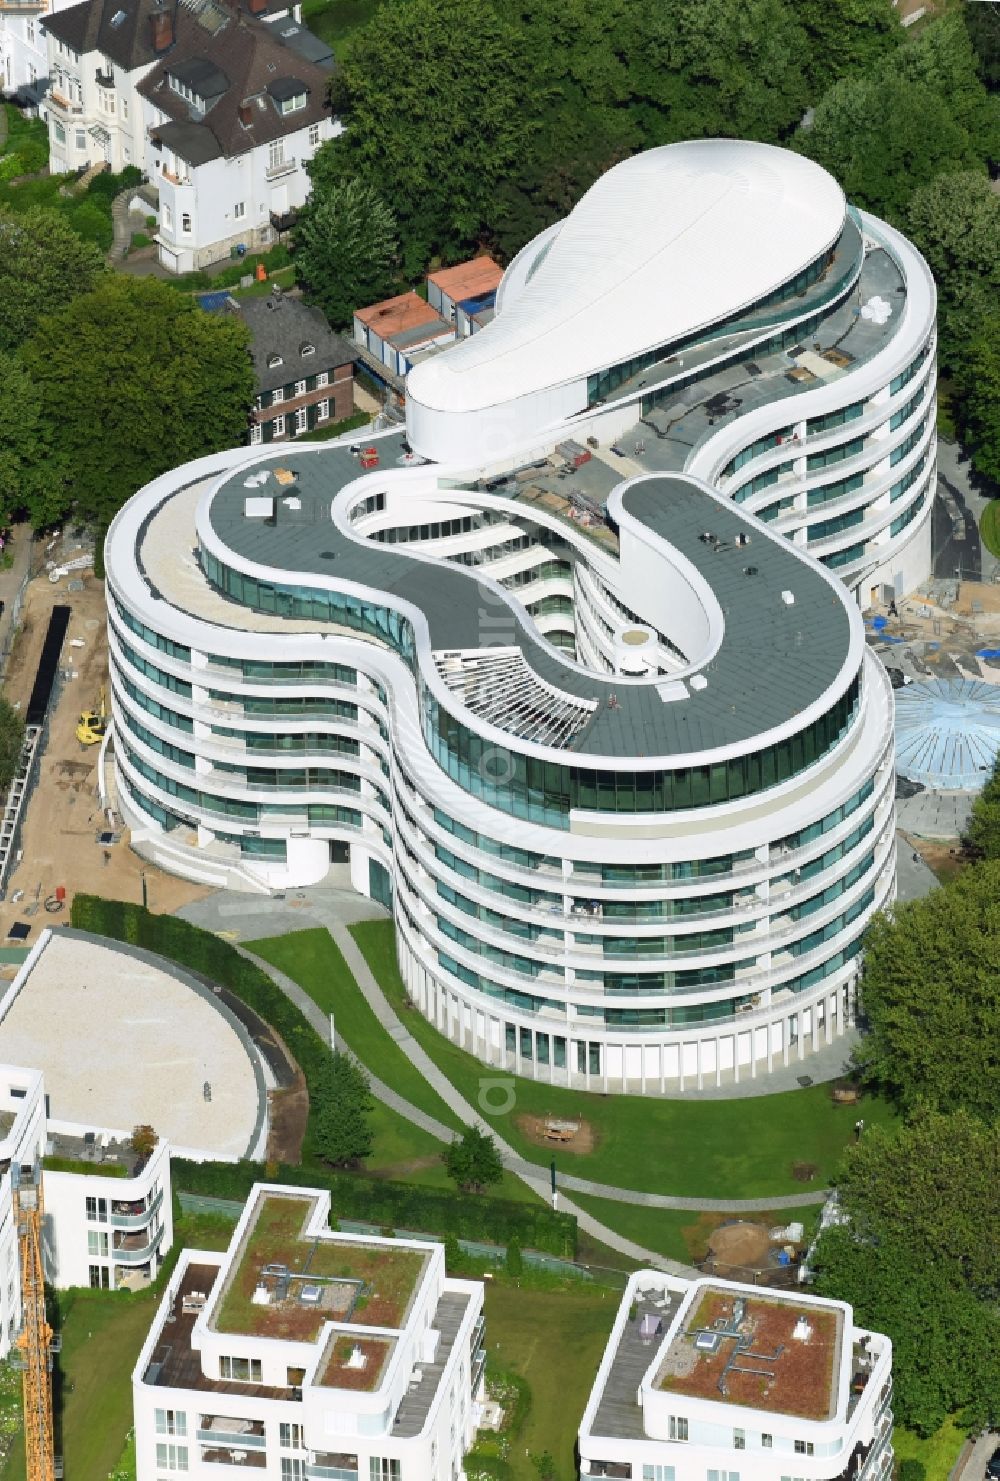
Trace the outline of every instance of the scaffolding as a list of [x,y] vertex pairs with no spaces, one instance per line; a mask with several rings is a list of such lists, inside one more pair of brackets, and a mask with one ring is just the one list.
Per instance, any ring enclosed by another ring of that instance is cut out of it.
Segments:
[[23,1400],[26,1461],[26,1481],[54,1481],[63,1474],[55,1456],[52,1395],[52,1363],[58,1341],[47,1320],[42,1247],[43,1199],[41,1170],[18,1169],[13,1190],[14,1216],[18,1239],[22,1304],[22,1325],[15,1343],[18,1363],[23,1373]]

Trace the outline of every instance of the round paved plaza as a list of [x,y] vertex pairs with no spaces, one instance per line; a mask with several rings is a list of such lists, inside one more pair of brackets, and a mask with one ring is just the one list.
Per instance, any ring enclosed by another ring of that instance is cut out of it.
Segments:
[[166,961],[159,967],[119,948],[55,932],[40,952],[0,1024],[0,1061],[43,1071],[52,1120],[129,1133],[136,1124],[148,1123],[174,1147],[221,1157],[248,1156],[257,1141],[263,1107],[263,1083],[250,1050],[211,994],[172,974]]

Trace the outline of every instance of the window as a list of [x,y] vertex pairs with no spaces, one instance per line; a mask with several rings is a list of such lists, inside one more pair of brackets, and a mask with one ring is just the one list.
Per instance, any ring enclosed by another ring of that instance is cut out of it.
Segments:
[[322,421],[329,419],[330,409],[330,403],[328,399],[324,399],[319,402],[317,408],[317,420]]
[[77,150],[81,151],[86,149],[86,130],[78,127],[75,131],[75,145]]
[[689,1426],[687,1417],[668,1416],[668,1439],[687,1442],[689,1434]]
[[296,435],[308,430],[308,408],[302,407],[295,412],[295,429]]
[[88,1254],[93,1257],[100,1257],[107,1258],[109,1251],[109,1237],[106,1231],[88,1230],[87,1234],[88,1244]]
[[244,219],[246,212],[245,202],[239,201],[234,204],[234,219],[239,220]]
[[733,1439],[734,1449],[743,1451],[746,1447],[746,1437],[745,1430],[741,1429],[734,1429],[733,1434]]
[[157,1435],[180,1436],[186,1436],[187,1432],[186,1419],[186,1414],[181,1411],[155,1409],[155,1430]]
[[28,45],[34,45],[35,39],[35,21],[29,18],[26,23],[26,37]]
[[161,209],[162,222],[165,230],[172,231],[172,210],[169,205],[164,204]]
[[811,1456],[814,1454],[814,1444],[797,1438],[794,1442],[794,1452],[797,1454],[803,1454]]
[[91,1264],[89,1267],[89,1284],[91,1288],[98,1289],[109,1289],[110,1285],[110,1279],[108,1267]]
[[370,1481],[400,1481],[400,1460],[390,1459],[375,1457],[370,1457]]
[[181,221],[181,229],[183,233],[190,234],[192,231],[192,218],[190,214],[186,212],[182,214]]
[[767,1448],[769,1449],[773,1447],[773,1436],[768,1433],[762,1433],[761,1440],[762,1448]]
[[305,1474],[303,1461],[299,1458],[281,1457],[281,1475],[282,1481],[303,1481]]
[[329,372],[325,371],[320,371],[317,376],[317,387],[321,388],[329,385]]
[[128,99],[123,94],[121,102],[121,112],[123,120],[128,120]]
[[156,1446],[156,1456],[157,1468],[187,1472],[189,1468],[188,1461],[188,1450],[186,1446],[177,1446],[173,1444],[158,1442]]
[[282,1422],[279,1426],[279,1444],[281,1448],[294,1449],[303,1448],[302,1428],[300,1424]]
[[88,1196],[85,1201],[86,1215],[89,1222],[107,1222],[107,1200],[103,1198],[92,1197]]
[[305,93],[300,93],[281,101],[280,110],[283,116],[302,110],[306,107],[307,97]]
[[262,428],[259,423],[255,423],[251,426],[249,439],[250,445],[259,445],[262,441]]
[[294,393],[296,397],[305,395],[307,391],[307,383],[305,379],[300,379],[295,382],[295,388]]
[[644,1464],[642,1470],[642,1481],[675,1481],[675,1474],[674,1467],[648,1464]]
[[276,438],[284,435],[285,431],[285,416],[281,415],[272,421],[272,437]]
[[267,166],[268,170],[273,170],[280,166],[284,163],[284,143],[283,139],[271,140],[268,146],[268,162]]
[[316,123],[309,126],[308,135],[308,143],[310,147],[317,147],[320,141],[320,125]]
[[59,121],[54,121],[53,126],[54,138],[57,143],[64,146],[66,142],[66,132],[64,127]]
[[304,358],[315,354],[315,346],[312,344],[307,342],[300,345],[300,356]]
[[251,1359],[229,1356],[220,1356],[220,1378],[236,1381],[260,1383],[262,1379],[262,1365],[260,1359]]
[[[273,368],[280,367],[283,363],[282,357],[276,353],[268,356],[267,362],[268,368]],[[272,394],[272,404],[282,400],[284,393],[283,388],[277,388]]]

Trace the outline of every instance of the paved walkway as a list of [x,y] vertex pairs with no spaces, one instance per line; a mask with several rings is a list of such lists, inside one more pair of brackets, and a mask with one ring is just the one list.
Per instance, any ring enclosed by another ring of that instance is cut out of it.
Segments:
[[[321,923],[330,931],[361,991],[382,1026],[462,1124],[476,1126],[494,1137],[505,1166],[545,1201],[551,1196],[547,1169],[518,1155],[458,1092],[402,1022],[379,985],[339,912],[346,906],[355,919],[376,918],[382,913],[349,889],[298,890],[290,900],[243,899],[221,892],[185,907],[179,913],[196,924],[236,939],[245,925],[257,936],[262,930],[286,932]],[[574,1192],[632,1205],[670,1210],[756,1213],[773,1209],[793,1209],[815,1205],[827,1195],[825,1189],[755,1200],[709,1200],[648,1193],[620,1188],[564,1173],[559,1174],[560,1208],[574,1215],[585,1232],[628,1258],[690,1277],[695,1271],[628,1240],[574,1204],[565,1194]],[[440,1141],[451,1142],[454,1131],[402,1097],[367,1067],[373,1092],[379,1100]],[[255,957],[234,939],[236,949],[259,964],[299,1009],[325,1041],[329,1035],[329,1020],[299,985],[265,961]],[[338,1034],[335,1041],[338,1048],[347,1048]]]
[[1000,1431],[986,1431],[974,1439],[967,1440],[963,1446],[955,1465],[951,1470],[949,1481],[983,1481],[986,1465],[1000,1441]]

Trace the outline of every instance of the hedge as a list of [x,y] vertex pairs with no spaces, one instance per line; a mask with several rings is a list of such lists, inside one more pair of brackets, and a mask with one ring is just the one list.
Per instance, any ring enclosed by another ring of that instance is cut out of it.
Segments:
[[[315,1161],[307,1128],[303,1168],[282,1165],[271,1180],[302,1186],[316,1186],[331,1190],[333,1215],[385,1226],[506,1245],[513,1237],[525,1248],[572,1258],[577,1251],[577,1222],[574,1216],[554,1212],[541,1204],[518,1203],[484,1196],[471,1197],[456,1190],[427,1188],[350,1173],[334,1172]],[[77,893],[71,907],[72,926],[154,952],[225,987],[275,1029],[303,1071],[310,1092],[328,1057],[328,1047],[300,1012],[260,967],[244,958],[229,943],[177,917],[154,914],[135,904]],[[263,1172],[258,1163],[196,1163],[174,1158],[172,1165],[175,1190],[243,1201]]]
[[[319,1187],[331,1191],[331,1216],[389,1227],[504,1245],[515,1238],[522,1247],[573,1259],[577,1248],[577,1224],[574,1216],[555,1213],[541,1204],[529,1204],[392,1181],[360,1173],[336,1172],[316,1166],[294,1167],[282,1164],[269,1180],[294,1186]],[[172,1176],[179,1192],[245,1201],[253,1184],[262,1178],[260,1165],[246,1160],[236,1163],[202,1163],[173,1159]]]

